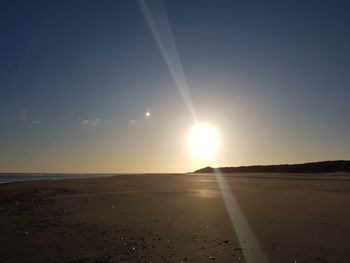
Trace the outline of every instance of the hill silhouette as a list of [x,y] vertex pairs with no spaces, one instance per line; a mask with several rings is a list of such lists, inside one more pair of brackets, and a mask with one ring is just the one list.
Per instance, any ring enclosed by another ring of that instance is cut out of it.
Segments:
[[[342,160],[338,160],[336,161],[327,161],[313,162],[297,164],[291,164],[269,165],[256,165],[250,166],[228,167],[220,167],[215,169],[220,169],[220,172],[225,173],[321,173],[344,172],[350,172],[350,161]],[[194,173],[213,173],[215,168],[209,167],[210,166],[194,171]]]

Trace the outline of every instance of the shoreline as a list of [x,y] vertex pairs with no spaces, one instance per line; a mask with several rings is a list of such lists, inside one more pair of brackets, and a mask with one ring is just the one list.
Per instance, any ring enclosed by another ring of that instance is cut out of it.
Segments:
[[[53,174],[55,173],[49,174],[38,174],[36,175],[31,173],[25,174],[21,173],[21,174],[12,173],[12,174],[7,176],[0,173],[0,184],[16,183],[27,182],[40,181],[38,182],[45,181],[70,180],[85,179],[101,178],[117,176],[124,175],[122,174],[86,174],[82,175],[70,174],[69,173],[65,174]],[[16,178],[11,181],[1,181],[4,177],[5,178],[9,180],[12,176]]]

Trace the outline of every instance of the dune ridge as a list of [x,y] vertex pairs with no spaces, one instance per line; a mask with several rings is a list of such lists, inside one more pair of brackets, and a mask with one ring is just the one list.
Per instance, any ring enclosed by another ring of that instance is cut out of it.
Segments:
[[346,160],[337,160],[335,161],[328,161],[312,162],[296,164],[290,164],[268,165],[255,165],[249,166],[227,167],[221,167],[215,168],[211,167],[207,167],[196,170],[194,173],[213,173],[215,169],[219,169],[223,173],[257,173],[261,172],[266,173],[322,173],[345,172],[350,172],[350,161]]

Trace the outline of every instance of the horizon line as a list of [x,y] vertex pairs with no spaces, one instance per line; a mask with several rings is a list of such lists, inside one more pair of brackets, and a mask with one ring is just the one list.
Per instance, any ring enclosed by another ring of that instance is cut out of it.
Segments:
[[242,165],[236,166],[223,166],[215,167],[207,166],[199,168],[193,171],[177,172],[122,172],[118,172],[114,171],[106,172],[95,172],[97,171],[91,172],[48,172],[40,171],[42,172],[37,171],[33,172],[13,171],[9,172],[4,171],[0,171],[0,174],[78,174],[106,174],[110,175],[113,174],[117,175],[128,174],[183,174],[192,173],[200,169],[211,167],[209,168],[234,168],[245,167],[264,166],[268,166],[289,165],[295,165],[310,164],[314,163],[331,162],[350,162],[350,159],[346,160],[347,159],[336,159],[334,160],[310,161],[306,162],[288,163],[261,164]]

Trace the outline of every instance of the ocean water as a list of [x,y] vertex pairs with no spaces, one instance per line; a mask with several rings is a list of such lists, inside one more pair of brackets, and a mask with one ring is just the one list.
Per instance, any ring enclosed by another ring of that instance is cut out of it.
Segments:
[[72,179],[87,178],[109,177],[111,176],[118,175],[116,174],[66,174],[68,173],[62,174],[55,174],[51,173],[47,174],[29,173],[0,173],[0,184],[4,183],[17,182],[31,181],[50,180]]

